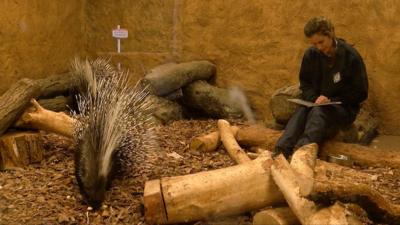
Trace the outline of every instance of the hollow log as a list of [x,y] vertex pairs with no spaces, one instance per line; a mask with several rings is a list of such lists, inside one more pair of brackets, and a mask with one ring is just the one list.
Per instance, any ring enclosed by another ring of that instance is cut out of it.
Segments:
[[213,86],[202,80],[198,80],[188,85],[183,88],[183,104],[194,109],[202,112],[208,116],[212,118],[240,118],[243,116],[241,110],[234,103],[231,99],[229,92],[227,89],[220,88]]
[[277,208],[267,209],[256,213],[253,218],[253,225],[295,225],[300,224],[300,223],[297,218],[293,213],[290,208],[286,207],[281,207]]
[[207,80],[216,74],[216,66],[208,61],[194,61],[192,62],[180,63],[178,64],[174,63],[170,63],[158,66],[154,68],[146,75],[142,81],[144,85],[149,85],[152,93],[158,96],[162,96],[167,95],[192,82],[198,80]]
[[0,98],[0,135],[4,133],[17,118],[21,115],[28,104],[31,98],[36,98],[40,93],[40,88],[35,81],[28,79],[21,79],[9,88]]
[[0,137],[0,170],[10,169],[18,167],[24,167],[31,163],[39,163],[43,159],[43,155],[44,151],[43,142],[40,134],[36,132],[11,132],[4,135]]
[[32,107],[28,108],[24,113],[13,126],[21,128],[33,128],[50,132],[52,132],[71,138],[73,134],[74,124],[76,120],[62,112],[55,112],[45,109],[38,104],[36,100],[32,99],[31,100]]

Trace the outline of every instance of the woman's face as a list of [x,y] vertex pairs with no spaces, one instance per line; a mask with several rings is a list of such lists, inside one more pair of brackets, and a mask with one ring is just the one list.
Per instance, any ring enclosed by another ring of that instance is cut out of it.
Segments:
[[334,53],[333,40],[330,36],[321,34],[322,33],[315,33],[317,34],[313,34],[309,39],[310,43],[320,51],[324,54],[329,57],[333,56]]

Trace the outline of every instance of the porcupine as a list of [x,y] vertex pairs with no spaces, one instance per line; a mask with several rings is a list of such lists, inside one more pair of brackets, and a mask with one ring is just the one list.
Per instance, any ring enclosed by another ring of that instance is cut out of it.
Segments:
[[151,122],[151,103],[145,100],[148,94],[147,88],[137,85],[133,88],[128,85],[128,72],[117,71],[110,65],[108,60],[102,59],[97,59],[93,61],[80,61],[75,59],[73,66],[74,73],[79,77],[78,93],[76,97],[78,114],[72,113],[77,120],[74,126],[74,138],[76,146],[75,159],[75,174],[81,192],[88,204],[97,209],[104,200],[106,191],[110,186],[116,172],[126,172],[134,167],[138,161],[144,163],[146,154],[156,148],[156,144],[154,132],[154,126]]

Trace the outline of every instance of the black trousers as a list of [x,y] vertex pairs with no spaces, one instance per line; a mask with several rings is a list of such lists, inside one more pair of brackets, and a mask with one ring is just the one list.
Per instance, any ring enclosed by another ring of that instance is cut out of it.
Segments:
[[276,145],[276,150],[282,152],[287,157],[293,153],[293,149],[311,143],[316,143],[319,145],[326,139],[334,135],[342,128],[351,125],[355,118],[354,114],[341,105],[330,105],[328,106],[320,106],[308,108],[303,106],[300,106],[291,117],[287,124],[283,134],[278,141]]

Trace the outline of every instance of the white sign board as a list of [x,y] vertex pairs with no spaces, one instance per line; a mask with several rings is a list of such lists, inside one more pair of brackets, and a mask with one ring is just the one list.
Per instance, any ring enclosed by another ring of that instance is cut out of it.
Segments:
[[112,36],[115,38],[121,39],[124,38],[128,38],[128,30],[126,29],[113,29],[112,32]]

